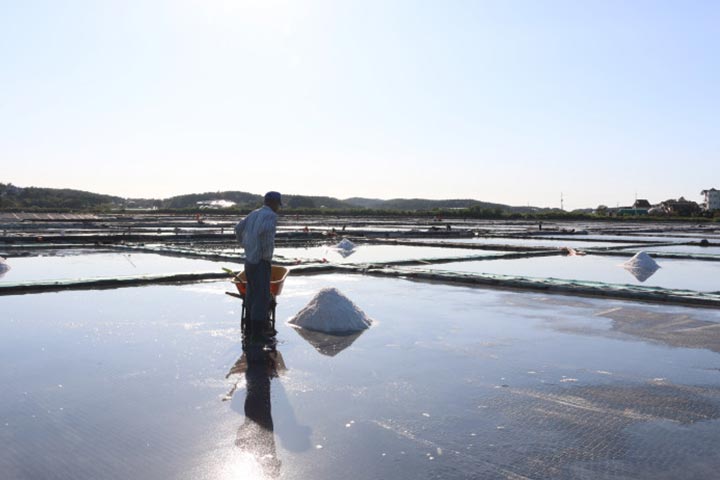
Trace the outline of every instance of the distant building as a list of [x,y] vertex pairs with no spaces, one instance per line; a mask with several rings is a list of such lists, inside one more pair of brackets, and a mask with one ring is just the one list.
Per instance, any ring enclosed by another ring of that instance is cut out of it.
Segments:
[[681,196],[678,200],[670,199],[661,203],[661,206],[666,213],[670,215],[689,217],[700,213],[700,206],[695,202],[686,200]]
[[621,216],[630,215],[634,216],[643,215],[648,215],[648,209],[646,208],[623,207],[622,207],[616,209],[616,214]]
[[703,206],[704,210],[709,211],[720,210],[720,190],[714,189],[716,188],[712,188],[708,190],[703,190],[701,193],[705,198]]
[[215,199],[213,200],[200,201],[196,202],[199,208],[204,209],[214,209],[229,208],[235,206],[236,202],[231,201],[222,199]]
[[609,213],[612,215],[626,216],[629,215],[631,216],[646,215],[652,206],[647,199],[636,199],[632,206],[626,206],[618,207],[614,209],[610,209]]
[[650,209],[652,206],[648,200],[646,199],[637,199],[633,205],[633,208],[638,209]]

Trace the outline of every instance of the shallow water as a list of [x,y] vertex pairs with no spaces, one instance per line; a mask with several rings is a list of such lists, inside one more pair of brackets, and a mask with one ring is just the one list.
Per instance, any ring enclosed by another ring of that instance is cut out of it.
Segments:
[[[239,301],[222,294],[229,286],[221,283],[0,297],[0,342],[0,441],[0,470],[5,478],[68,478],[77,479],[176,478],[199,479],[272,478],[271,471],[286,479],[465,478],[710,478],[720,465],[716,446],[720,438],[720,356],[713,347],[682,343],[688,324],[672,331],[678,319],[692,319],[705,337],[715,335],[720,316],[717,311],[457,287],[359,276],[325,275],[289,278],[278,304],[279,344],[272,368],[251,369],[239,346]],[[337,286],[378,323],[332,355],[320,353],[313,344],[284,323],[322,287]],[[647,319],[639,311],[667,324],[662,337],[647,329]],[[272,420],[272,430],[252,428],[251,419]],[[257,461],[261,453],[281,462]]]
[[621,265],[632,257],[634,253],[628,253],[627,259],[623,257],[590,255],[582,256],[555,256],[515,259],[457,262],[419,267],[409,267],[462,272],[498,274],[518,276],[612,283],[649,286],[673,289],[685,289],[703,292],[714,292],[720,290],[720,262],[695,260],[657,259],[660,268],[649,278],[643,282],[637,279]]
[[680,245],[671,245],[667,246],[648,246],[641,249],[628,249],[628,251],[638,251],[643,250],[647,252],[664,252],[681,253],[692,254],[715,255],[720,255],[720,247],[712,246],[704,247],[700,246]]
[[684,241],[698,241],[695,239],[701,239],[705,238],[711,241],[714,239],[720,239],[720,232],[716,230],[709,230],[705,232],[689,232],[677,231],[669,232],[668,235],[674,238],[680,238]]
[[701,235],[695,234],[688,234],[689,238],[685,238],[680,236],[660,234],[655,235],[642,233],[637,234],[617,235],[583,235],[576,238],[586,238],[589,240],[605,239],[606,240],[618,241],[631,243],[644,242],[668,243],[675,242],[679,243],[683,242],[698,241],[703,238]]
[[196,272],[220,272],[222,267],[238,269],[238,265],[227,262],[217,262],[195,259],[172,257],[155,254],[141,253],[95,252],[75,250],[48,252],[48,255],[27,257],[11,257],[6,260],[10,268],[0,279],[1,283],[90,278],[98,277],[137,276],[145,275]]
[[381,245],[365,245],[359,244],[354,250],[346,251],[330,246],[321,246],[302,248],[276,248],[275,253],[287,259],[298,259],[302,260],[315,259],[324,259],[332,263],[372,263],[409,260],[445,258],[477,256],[495,256],[508,252],[471,249],[413,246]]
[[612,242],[599,242],[595,240],[587,240],[582,237],[568,237],[567,240],[563,239],[546,239],[541,237],[537,238],[514,238],[492,237],[474,237],[472,238],[444,239],[418,239],[418,241],[437,242],[463,243],[483,245],[504,245],[557,248],[568,247],[577,249],[590,248],[602,248],[623,247],[639,243],[638,241]]

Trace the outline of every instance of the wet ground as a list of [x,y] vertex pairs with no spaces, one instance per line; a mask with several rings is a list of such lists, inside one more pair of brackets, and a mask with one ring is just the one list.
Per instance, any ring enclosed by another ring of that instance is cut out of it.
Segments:
[[277,248],[277,254],[288,259],[322,259],[335,263],[370,263],[425,259],[432,259],[477,256],[491,256],[509,253],[504,251],[451,248],[412,246],[369,245],[358,244],[354,249],[340,249],[333,245],[329,245],[300,248]]
[[41,251],[36,256],[9,257],[7,262],[10,267],[0,278],[0,283],[25,282],[52,280],[68,280],[86,278],[136,276],[159,274],[217,271],[220,272],[223,267],[239,269],[241,265],[228,262],[215,262],[204,260],[170,257],[156,254],[108,251],[70,250]]
[[590,255],[580,256],[552,256],[531,258],[458,262],[424,266],[418,268],[460,272],[483,273],[557,279],[649,286],[670,289],[683,289],[701,292],[711,292],[720,291],[720,262],[690,260],[658,259],[659,269],[648,278],[644,280],[636,278],[631,272],[623,268],[622,264],[634,256],[631,251],[626,257]]
[[[718,349],[720,314],[714,310],[479,289],[358,276],[324,275],[289,278],[279,302],[277,352],[243,354],[239,339],[239,300],[224,295],[225,282],[0,297],[0,380],[4,387],[0,392],[0,470],[5,478],[111,479],[142,478],[230,479],[241,478],[333,479],[402,478],[537,478],[712,478],[720,465],[720,357]],[[285,324],[322,286],[337,287],[376,321],[372,328],[352,338],[302,335]]]
[[[602,248],[610,246],[621,247],[631,246],[637,244],[640,240],[627,237],[620,237],[616,240],[611,238],[599,240],[597,239],[588,239],[583,236],[578,236],[561,239],[555,238],[545,238],[541,237],[533,238],[493,237],[479,237],[452,239],[452,243],[461,243],[481,245],[485,244],[496,245],[506,245],[532,247],[543,247],[554,248],[569,247],[578,249],[597,248]],[[441,242],[449,241],[446,239],[422,239],[426,241]]]
[[690,245],[667,245],[663,246],[650,246],[640,249],[638,248],[628,249],[628,251],[635,251],[644,250],[649,253],[656,252],[663,252],[680,253],[696,255],[707,255],[720,256],[720,246],[709,247]]
[[[279,299],[276,349],[241,348],[240,300],[223,294],[235,287],[223,282],[0,296],[0,479],[371,479],[613,479],[716,478],[720,459],[720,323],[720,310],[414,282],[398,278],[332,274],[304,276],[290,274]],[[502,255],[507,251],[460,248],[457,244],[506,245],[519,257],[523,246],[615,249],[646,243],[621,255],[549,256],[426,264],[418,268],[598,282],[720,292],[720,262],[690,258],[656,259],[662,267],[643,283],[619,266],[636,251],[714,254],[717,246],[680,245],[689,241],[720,238],[714,225],[628,223],[546,224],[540,237],[535,222],[457,220],[448,231],[445,223],[421,219],[283,218],[276,253],[287,261],[357,264]],[[62,226],[55,217],[29,219],[51,223],[33,225],[0,216],[5,242],[0,237],[0,253],[11,267],[0,272],[0,287],[16,282],[194,272],[220,272],[222,267],[240,269],[241,252],[230,234],[234,218],[214,218],[202,224],[190,217],[140,215],[118,218],[100,215]],[[295,330],[286,324],[322,287],[336,286],[376,321],[369,330],[346,337]],[[347,256],[332,247],[343,237],[327,235],[344,225],[358,248]],[[86,235],[95,237],[87,248],[67,250],[60,242],[83,242]],[[407,241],[409,232],[418,245],[379,245],[371,239]],[[156,238],[139,242],[113,234],[156,234]],[[303,227],[324,235],[304,238]],[[166,252],[130,250],[160,248]]]

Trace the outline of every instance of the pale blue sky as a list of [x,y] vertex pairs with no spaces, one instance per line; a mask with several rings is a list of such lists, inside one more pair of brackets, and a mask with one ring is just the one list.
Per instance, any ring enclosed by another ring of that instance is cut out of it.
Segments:
[[720,186],[718,159],[720,148],[720,2],[714,1],[362,1],[167,0],[0,1],[0,181],[25,186],[67,187],[127,196],[166,197],[174,194],[232,189],[260,193],[272,189],[295,194],[378,197],[473,198],[516,205],[558,206],[561,191],[567,208],[632,203],[635,193],[654,202],[682,195],[699,201],[699,190]]

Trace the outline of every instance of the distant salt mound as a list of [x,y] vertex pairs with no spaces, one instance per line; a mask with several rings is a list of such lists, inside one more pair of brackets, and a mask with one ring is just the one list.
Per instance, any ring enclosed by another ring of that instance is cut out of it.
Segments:
[[623,264],[625,268],[634,269],[651,270],[656,270],[660,267],[654,259],[650,255],[643,251],[640,251],[629,260]]
[[0,257],[0,277],[4,276],[10,268],[6,261],[7,260],[2,257]]
[[652,276],[660,267],[654,259],[644,251],[639,252],[626,262],[622,266],[634,276],[638,281],[643,282]]
[[306,329],[325,333],[338,334],[360,331],[366,329],[372,324],[372,320],[356,305],[336,288],[325,288],[319,291],[300,312],[288,322],[292,325]]
[[347,238],[343,238],[336,246],[335,244],[335,248],[348,251],[356,249],[356,245],[348,239]]
[[338,253],[344,258],[346,258],[356,252],[356,245],[352,242],[346,238],[343,238],[338,244],[334,246]]

